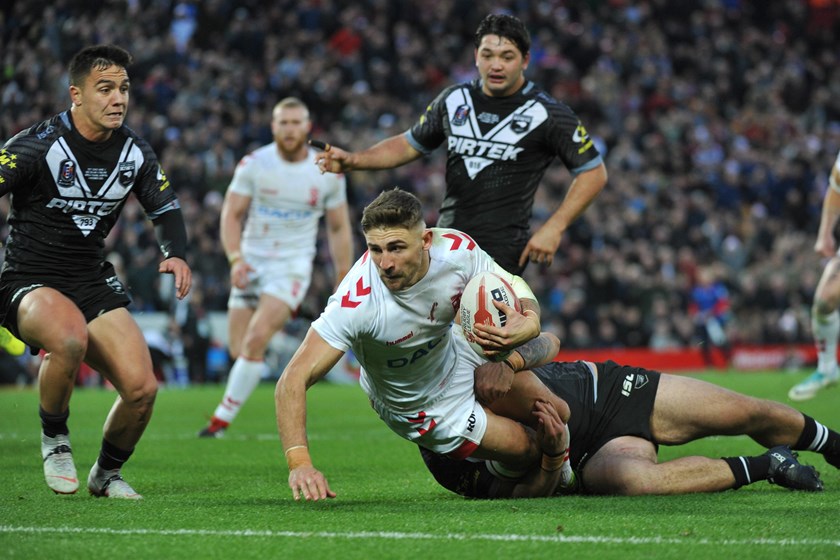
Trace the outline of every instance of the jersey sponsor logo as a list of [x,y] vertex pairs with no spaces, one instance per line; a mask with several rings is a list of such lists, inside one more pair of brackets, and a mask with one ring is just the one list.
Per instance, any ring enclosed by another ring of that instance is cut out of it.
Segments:
[[545,106],[530,98],[485,133],[481,131],[473,100],[467,88],[459,88],[451,92],[444,102],[450,117],[451,129],[448,138],[448,151],[461,156],[470,179],[474,179],[480,172],[496,162],[516,161],[524,149],[520,145],[521,141],[547,120],[549,116]]
[[492,113],[483,112],[478,115],[477,119],[481,122],[487,124],[497,124],[500,120],[500,116]]
[[308,202],[310,206],[314,208],[318,206],[319,196],[319,191],[317,187],[313,186],[314,187],[310,187],[309,194],[309,198]]
[[414,363],[423,358],[442,341],[444,337],[443,336],[435,340],[430,341],[423,346],[414,350],[409,354],[401,357],[388,359],[386,364],[390,368],[399,368],[414,364]]
[[360,277],[354,287],[352,295],[350,290],[341,298],[341,306],[347,308],[356,308],[361,304],[361,300],[359,298],[369,295],[371,292],[371,286],[364,287],[363,277]]

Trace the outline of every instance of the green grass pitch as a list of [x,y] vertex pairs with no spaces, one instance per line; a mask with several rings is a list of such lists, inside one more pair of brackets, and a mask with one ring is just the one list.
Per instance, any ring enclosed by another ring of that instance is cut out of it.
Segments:
[[[146,499],[133,503],[91,498],[83,488],[74,496],[55,496],[45,485],[41,468],[36,392],[32,389],[0,389],[0,558],[66,559],[161,558],[408,559],[433,558],[586,559],[806,558],[810,560],[840,558],[840,473],[816,454],[802,453],[800,459],[820,470],[827,490],[819,494],[794,493],[762,482],[739,490],[716,494],[641,498],[574,497],[497,501],[468,501],[439,488],[424,468],[415,447],[390,432],[378,419],[358,387],[318,384],[309,392],[309,432],[313,458],[339,497],[315,503],[293,502],[287,483],[287,471],[275,427],[272,383],[259,387],[223,440],[199,440],[196,435],[222,395],[222,386],[160,390],[152,423],[123,474]],[[84,479],[98,452],[103,421],[116,395],[101,389],[77,389],[71,402],[71,436],[80,479]],[[750,394],[785,401],[788,388],[807,373],[707,373],[702,378]],[[662,449],[662,459],[692,453],[716,457],[760,453],[762,448],[747,438],[709,438],[686,446]],[[840,428],[840,388],[832,388],[797,407],[832,427]]]

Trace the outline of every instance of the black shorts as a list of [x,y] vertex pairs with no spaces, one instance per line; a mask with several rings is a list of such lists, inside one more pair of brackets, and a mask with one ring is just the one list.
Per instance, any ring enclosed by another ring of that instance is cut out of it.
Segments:
[[99,274],[89,280],[81,281],[70,273],[65,277],[34,275],[6,271],[0,278],[0,323],[11,331],[15,336],[19,336],[17,321],[18,308],[22,299],[28,292],[40,287],[49,287],[55,289],[73,301],[82,312],[88,322],[108,311],[129,305],[131,301],[123,285],[118,278],[112,265],[105,261],[100,268]]
[[[580,472],[588,459],[610,440],[623,436],[639,437],[654,443],[650,429],[650,420],[660,377],[660,372],[640,368],[624,366],[609,361],[595,364],[598,379],[586,362],[554,362],[534,369],[534,373],[555,393],[569,404],[571,411],[569,427],[571,433],[570,458],[573,469]],[[477,498],[493,498],[498,479],[487,469],[485,461],[457,460],[420,448],[421,455],[428,469],[440,485],[462,496]]]
[[588,459],[609,441],[621,436],[635,436],[656,443],[653,439],[650,428],[650,421],[661,373],[643,368],[620,365],[611,361],[595,364],[597,372],[597,383],[590,367],[584,362],[554,362],[534,369],[534,373],[556,394],[567,402],[571,410],[569,428],[571,433],[570,458],[573,469],[581,471]]

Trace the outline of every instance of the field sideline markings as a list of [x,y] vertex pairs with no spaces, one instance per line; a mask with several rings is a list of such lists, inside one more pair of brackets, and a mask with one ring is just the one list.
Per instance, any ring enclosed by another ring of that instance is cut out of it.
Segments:
[[487,541],[516,542],[550,542],[570,544],[620,544],[639,545],[654,544],[677,545],[731,545],[800,546],[804,545],[840,547],[840,540],[814,539],[722,539],[718,540],[703,538],[696,539],[655,536],[656,537],[632,537],[541,535],[510,534],[506,535],[492,534],[470,534],[448,533],[439,534],[392,532],[353,532],[244,530],[162,529],[127,529],[60,527],[25,527],[0,525],[0,533],[51,533],[102,534],[131,536],[135,535],[180,536],[266,537],[294,538],[361,539],[424,540]]

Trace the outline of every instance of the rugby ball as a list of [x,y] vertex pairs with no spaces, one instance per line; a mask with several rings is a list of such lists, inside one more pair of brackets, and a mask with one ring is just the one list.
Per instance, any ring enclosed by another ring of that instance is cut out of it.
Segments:
[[481,357],[495,361],[500,361],[507,357],[510,352],[493,356],[486,356],[483,349],[475,340],[472,328],[477,324],[493,325],[499,327],[505,327],[508,318],[506,313],[496,308],[492,301],[496,300],[514,308],[518,312],[522,312],[519,300],[510,284],[502,277],[491,271],[484,271],[470,279],[464,288],[460,302],[460,319],[464,335],[473,350]]

